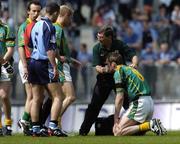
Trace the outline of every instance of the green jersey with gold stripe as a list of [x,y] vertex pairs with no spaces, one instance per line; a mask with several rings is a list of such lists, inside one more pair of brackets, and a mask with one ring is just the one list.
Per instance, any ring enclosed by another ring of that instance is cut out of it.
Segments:
[[67,56],[65,57],[69,60],[67,61],[70,61],[70,49],[69,51],[67,40],[65,36],[64,31],[62,27],[59,23],[55,23],[54,25],[56,30],[56,43],[58,48],[60,52],[61,57],[62,56]]
[[116,86],[116,91],[122,91],[122,90],[128,93],[128,98],[130,102],[137,99],[140,96],[149,96],[151,92],[150,89],[150,88],[146,81],[139,71],[129,66],[122,65],[118,65],[116,70],[114,74],[114,78]]
[[14,40],[15,38],[12,32],[10,32],[10,30],[9,26],[5,24],[0,21],[0,55],[3,56],[4,56],[7,51],[7,47],[13,47],[15,46],[15,42]]
[[[70,62],[70,49],[69,51],[67,40],[65,36],[64,31],[62,27],[59,23],[54,23],[55,28],[56,32],[56,41],[57,47],[59,50],[61,56],[65,56],[67,58],[67,62]],[[58,68],[60,76],[60,82],[62,82],[63,83],[65,79],[65,76],[63,70],[63,66],[61,62],[59,60],[58,62]]]
[[27,25],[33,21],[29,18],[27,18],[26,21],[21,24],[18,30],[18,47],[24,47],[25,46],[24,33]]

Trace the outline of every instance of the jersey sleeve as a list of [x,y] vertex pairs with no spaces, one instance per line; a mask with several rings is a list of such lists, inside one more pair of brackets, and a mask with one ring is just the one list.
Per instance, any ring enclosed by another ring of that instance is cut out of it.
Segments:
[[23,23],[19,28],[18,33],[18,47],[23,47],[25,45],[24,40],[24,35],[25,27]]
[[56,36],[54,35],[56,35],[55,31],[55,27],[54,26],[51,28],[47,26],[48,25],[44,23],[43,26],[43,34],[44,32],[43,37],[44,45],[46,49],[46,51],[51,50],[55,50],[56,48]]
[[114,73],[114,78],[116,90],[117,94],[119,92],[124,92],[124,87],[122,77],[122,75],[119,70],[115,70],[117,71]]
[[92,60],[93,64],[94,67],[98,65],[100,65],[100,55],[98,45],[95,45],[93,48],[93,56]]
[[7,29],[6,33],[7,31],[6,36],[6,47],[14,47],[15,45],[15,36],[14,35],[10,30],[9,26],[6,26],[6,31]]

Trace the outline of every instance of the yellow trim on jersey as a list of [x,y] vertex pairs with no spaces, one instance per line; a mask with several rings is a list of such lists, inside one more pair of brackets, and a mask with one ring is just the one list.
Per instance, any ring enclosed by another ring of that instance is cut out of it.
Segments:
[[140,93],[136,95],[142,95],[144,93],[140,92],[140,91],[137,86],[133,81],[133,80],[128,77],[128,78],[133,85],[134,85],[136,89],[136,90]]
[[64,28],[61,23],[57,22],[54,23],[58,25],[63,29]]
[[123,65],[117,65],[115,70],[119,70]]

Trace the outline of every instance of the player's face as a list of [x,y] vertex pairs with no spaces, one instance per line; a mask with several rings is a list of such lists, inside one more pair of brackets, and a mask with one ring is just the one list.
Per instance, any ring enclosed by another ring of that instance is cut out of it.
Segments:
[[65,15],[64,20],[65,26],[70,26],[72,21],[72,17],[73,17],[72,13],[69,12]]
[[31,4],[30,9],[28,12],[29,17],[28,15],[28,17],[32,20],[34,20],[32,21],[36,20],[39,15],[41,10],[41,6],[33,4]]
[[116,68],[116,63],[114,62],[110,63],[108,63],[109,70],[110,72],[114,72]]
[[58,12],[53,13],[51,21],[54,23],[54,21],[55,23],[59,14],[59,10]]
[[98,33],[97,36],[98,41],[104,46],[107,47],[105,46],[109,45],[109,37],[107,37],[102,33]]

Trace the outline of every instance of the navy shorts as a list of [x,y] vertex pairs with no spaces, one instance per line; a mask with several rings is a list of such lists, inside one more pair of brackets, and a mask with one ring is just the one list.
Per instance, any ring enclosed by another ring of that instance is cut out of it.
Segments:
[[28,79],[29,83],[35,84],[44,85],[55,82],[59,82],[59,80],[54,80],[53,77],[54,77],[52,65],[48,62],[50,61],[44,60],[37,60],[31,59],[29,65],[29,74]]

